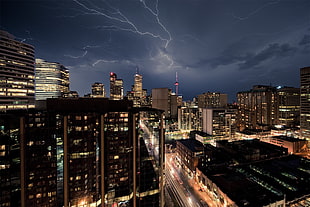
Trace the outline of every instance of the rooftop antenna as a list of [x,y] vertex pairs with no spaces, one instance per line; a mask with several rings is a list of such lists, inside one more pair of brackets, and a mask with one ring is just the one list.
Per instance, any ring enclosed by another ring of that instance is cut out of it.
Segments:
[[139,74],[139,68],[140,67],[136,66],[136,74]]
[[178,79],[178,75],[176,71],[176,81],[174,85],[175,85],[176,95],[178,95],[178,85],[179,87]]

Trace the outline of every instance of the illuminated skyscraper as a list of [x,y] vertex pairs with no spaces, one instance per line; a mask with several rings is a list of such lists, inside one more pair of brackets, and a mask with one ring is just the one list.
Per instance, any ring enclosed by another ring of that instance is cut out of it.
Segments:
[[278,112],[279,118],[279,124],[288,127],[298,127],[300,124],[300,88],[286,87],[277,87],[278,99],[279,107],[279,114]]
[[47,99],[45,107],[25,111],[17,113],[0,113],[0,182],[0,204],[7,206],[41,206],[52,207],[56,206],[73,207],[108,207],[121,206],[144,207],[164,207],[164,137],[163,114],[161,110],[146,108],[133,108],[132,101],[124,100],[110,100],[106,98],[60,98],[58,99]]
[[117,77],[116,73],[110,72],[110,99],[113,100],[119,100],[123,99],[123,80],[121,79],[117,79]]
[[0,31],[0,111],[4,111],[14,109],[23,109],[34,108],[34,100],[35,96],[34,85],[34,46],[15,40],[14,36],[4,31]]
[[38,100],[44,100],[48,98],[54,98],[63,97],[64,94],[69,92],[69,72],[64,66],[59,63],[53,62],[49,62],[42,59],[36,59],[35,76],[35,99]]
[[206,93],[205,93],[198,95],[198,107],[201,108],[219,108],[226,107],[227,105],[227,94],[223,94],[218,92],[208,92]]
[[134,102],[134,106],[137,107],[141,106],[143,102],[143,96],[142,79],[142,75],[137,72],[139,71],[137,71],[134,78],[134,82],[133,93],[134,97],[133,102]]
[[96,98],[97,96],[98,98],[101,97],[101,98],[105,97],[105,93],[104,84],[96,82],[96,84],[95,82],[92,86],[92,92],[91,96]]
[[278,124],[278,111],[279,113],[278,107],[279,107],[277,91],[275,87],[269,86],[259,85],[255,85],[250,91],[240,92],[237,93],[238,105],[238,118],[237,125],[240,131],[242,131],[245,129],[265,129],[269,128],[274,125]]
[[310,140],[310,92],[310,67],[300,68],[300,97],[301,95],[300,102],[300,122],[301,138],[305,138],[308,140]]

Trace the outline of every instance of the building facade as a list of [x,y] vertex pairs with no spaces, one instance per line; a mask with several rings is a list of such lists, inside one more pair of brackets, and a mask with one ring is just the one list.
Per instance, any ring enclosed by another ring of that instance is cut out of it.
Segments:
[[277,89],[279,109],[278,116],[279,116],[278,120],[278,124],[286,127],[291,128],[298,127],[300,123],[300,88],[286,87],[280,87]]
[[33,46],[16,40],[14,36],[4,31],[0,31],[0,98],[0,110],[2,111],[20,109],[25,109],[34,108],[35,91],[34,88],[34,48]]
[[306,138],[304,139],[310,140],[310,118],[309,120],[310,114],[310,67],[300,68],[300,124],[301,138]]
[[124,95],[123,88],[123,80],[121,79],[117,79],[117,77],[116,73],[111,72],[110,75],[110,99],[113,100],[122,100]]
[[223,94],[218,92],[208,92],[198,95],[198,107],[201,108],[222,108],[227,106],[227,94]]
[[105,91],[104,84],[102,83],[97,82],[93,84],[92,85],[92,92],[91,97],[98,98],[104,98],[105,96]]
[[275,87],[259,85],[255,85],[250,91],[240,92],[237,93],[238,107],[238,121],[237,126],[240,131],[242,131],[245,129],[264,129],[269,128],[274,125],[278,124],[278,108],[279,104],[278,103],[277,92]]
[[[14,135],[8,136],[11,140],[15,137],[17,144],[17,157],[20,161],[15,174],[9,174],[15,169],[12,165],[0,169],[1,179],[6,177],[6,183],[1,185],[1,194],[0,199],[7,203],[7,206],[63,206],[67,207],[98,206],[164,206],[163,194],[164,180],[163,174],[164,166],[164,136],[163,115],[162,111],[146,108],[133,109],[131,101],[114,101],[102,98],[66,98],[64,99],[47,99],[46,108],[23,112],[18,116],[14,116],[10,122],[15,123]],[[10,142],[6,144],[0,144],[1,154],[7,155],[7,150],[12,149]],[[14,130],[1,121],[2,133]],[[15,183],[18,194],[14,195],[11,182]],[[10,162],[9,157],[5,157],[8,161],[1,159],[1,166],[6,166],[5,162]],[[8,114],[2,114],[0,120],[8,120]],[[11,200],[15,196],[16,201]]]
[[65,94],[69,92],[69,70],[59,63],[53,62],[49,62],[42,59],[36,59],[35,62],[36,63],[35,68],[35,99],[38,100],[44,100],[48,98],[54,98],[63,97],[64,95]]
[[155,108],[166,111],[165,112],[165,118],[168,119],[176,119],[179,117],[177,116],[179,103],[178,99],[178,96],[172,93],[171,89],[165,88],[155,88],[153,89],[152,90],[152,108]]
[[236,131],[236,117],[237,111],[233,109],[208,108],[204,108],[203,110],[202,108],[202,131],[208,134],[213,136],[213,138],[218,139],[233,139]]
[[138,107],[142,105],[143,103],[143,96],[142,79],[142,75],[137,72],[135,75],[134,80],[133,94],[134,96],[133,102],[135,107]]
[[200,130],[200,126],[201,124],[199,117],[199,110],[197,105],[193,102],[184,102],[182,106],[180,107],[178,107],[178,126],[179,130],[189,131],[196,130]]

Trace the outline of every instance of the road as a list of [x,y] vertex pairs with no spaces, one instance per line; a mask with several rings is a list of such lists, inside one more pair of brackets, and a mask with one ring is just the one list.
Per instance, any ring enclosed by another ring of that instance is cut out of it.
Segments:
[[199,197],[198,189],[193,186],[194,182],[195,181],[191,180],[184,175],[181,168],[177,166],[176,162],[175,161],[175,154],[173,153],[167,153],[166,156],[166,167],[165,171],[166,179],[166,189],[171,197],[177,202],[179,206],[183,207],[194,207],[192,206],[201,207],[205,207],[210,206],[202,199],[200,195]]
[[[173,198],[178,202],[179,206],[183,206],[212,207],[216,207],[220,206],[208,193],[201,190],[201,186],[196,182],[194,178],[189,177],[185,172],[185,170],[181,168],[179,164],[176,160],[176,153],[166,153],[166,169],[165,173],[166,177],[166,189],[172,198]],[[180,195],[175,195],[178,193]]]

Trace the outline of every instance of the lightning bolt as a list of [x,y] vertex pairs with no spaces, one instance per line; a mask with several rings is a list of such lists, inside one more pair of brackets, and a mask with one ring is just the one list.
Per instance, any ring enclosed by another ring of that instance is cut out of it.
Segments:
[[144,0],[139,1],[143,4],[144,8],[148,10],[156,19],[156,21],[161,28],[165,31],[168,36],[168,38],[166,38],[159,34],[155,34],[151,32],[147,31],[143,31],[138,28],[135,23],[130,20],[127,16],[118,9],[113,7],[106,2],[105,3],[109,8],[113,10],[113,12],[105,11],[94,5],[93,4],[92,7],[87,6],[89,5],[84,4],[78,0],[73,0],[73,1],[87,11],[82,14],[85,15],[99,15],[104,17],[115,22],[117,22],[127,26],[127,27],[118,26],[114,25],[110,26],[102,26],[99,28],[103,29],[116,31],[117,30],[125,31],[134,33],[143,36],[149,36],[153,38],[157,38],[164,42],[165,42],[165,48],[167,48],[169,44],[172,40],[171,34],[160,20],[159,18],[158,5],[158,0],[156,0],[156,11],[154,11],[147,6]]
[[282,0],[278,0],[276,1],[272,1],[265,4],[251,12],[246,16],[242,17],[241,16],[237,16],[233,13],[231,13],[232,17],[236,19],[241,21],[249,19],[250,17],[256,14],[265,8],[275,4],[277,4]]
[[69,57],[75,59],[82,58],[86,56],[88,52],[88,49],[91,48],[97,48],[101,46],[92,46],[88,45],[83,47],[84,53],[82,55],[78,56],[69,55],[65,54],[64,56]]
[[100,59],[96,61],[91,65],[94,67],[98,64],[101,63],[116,63],[127,64],[136,65],[136,63],[131,62],[133,61],[127,60],[110,60]]
[[[111,31],[121,31],[130,32],[138,35],[152,37],[150,38],[158,39],[163,42],[162,49],[158,49],[157,58],[159,58],[161,62],[166,62],[168,68],[175,68],[180,66],[175,65],[175,62],[172,56],[168,54],[167,49],[169,45],[173,39],[171,34],[167,28],[163,23],[160,18],[159,5],[159,0],[154,0],[154,7],[152,8],[147,4],[145,0],[139,0],[143,9],[150,15],[155,19],[155,23],[159,26],[161,33],[157,32],[156,33],[139,28],[135,22],[130,20],[130,18],[118,8],[111,5],[107,1],[103,1],[104,6],[99,6],[87,1],[77,0],[71,0],[78,5],[82,10],[78,9],[81,13],[78,15],[71,16],[72,18],[76,17],[80,15],[92,15],[101,16],[105,18],[106,20],[110,20],[110,24],[101,26],[95,26],[96,29]],[[94,67],[100,63],[124,63],[124,60],[112,60],[100,59],[95,61],[92,65]],[[83,49],[85,50],[83,54],[79,56],[65,55],[72,58],[81,58],[87,55],[87,50]]]
[[22,44],[23,43],[28,40],[34,40],[31,35],[30,31],[28,30],[24,31],[26,32],[28,37],[24,38],[16,37],[16,38],[21,40]]
[[92,65],[94,68],[95,66],[96,65],[101,62],[106,63],[116,63],[119,61],[115,60],[107,60],[102,59],[95,61]]
[[145,0],[140,0],[140,1],[143,5],[145,9],[146,9],[154,16],[155,16],[157,22],[161,27],[168,35],[169,39],[166,39],[165,49],[166,48],[167,48],[169,44],[172,40],[172,38],[170,32],[168,30],[163,24],[160,20],[159,15],[158,4],[158,0],[156,0],[155,9],[157,11],[154,11],[149,7],[146,5]]

